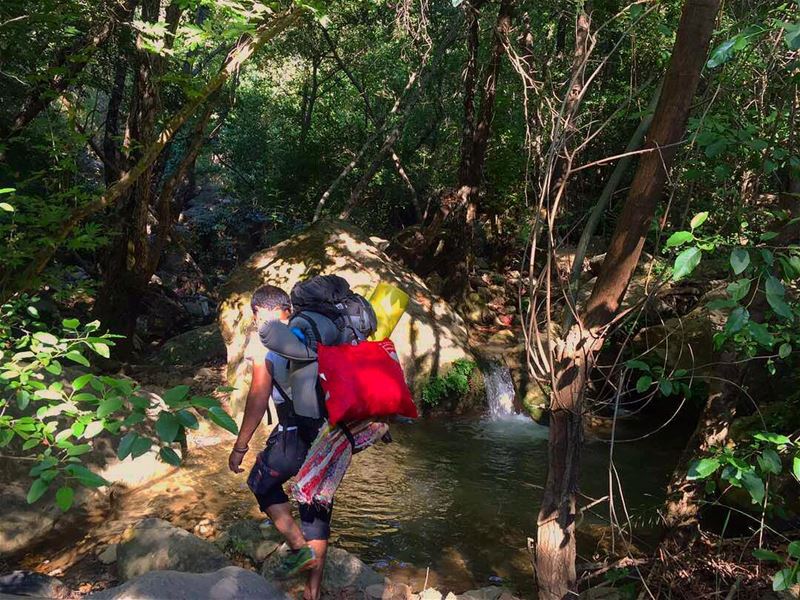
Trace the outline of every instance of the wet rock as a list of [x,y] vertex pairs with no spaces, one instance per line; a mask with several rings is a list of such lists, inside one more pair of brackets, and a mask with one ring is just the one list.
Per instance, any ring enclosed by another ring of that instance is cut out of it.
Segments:
[[283,542],[282,536],[274,527],[268,526],[264,527],[256,520],[244,520],[234,523],[216,543],[226,552],[237,552],[249,556],[255,563],[261,563],[276,550]]
[[464,322],[448,304],[431,292],[422,279],[380,251],[363,232],[345,222],[319,221],[314,225],[283,242],[253,255],[232,274],[228,282],[220,291],[221,302],[219,310],[220,329],[227,346],[228,383],[238,389],[231,395],[232,407],[237,416],[241,411],[249,384],[249,368],[243,356],[252,324],[250,301],[253,290],[264,284],[277,285],[288,291],[299,280],[317,274],[336,274],[344,277],[357,292],[369,295],[379,281],[397,285],[410,296],[409,305],[392,336],[407,378],[417,396],[432,374],[442,372],[445,366],[459,359],[472,358]]
[[469,591],[455,597],[459,600],[517,600],[515,596],[505,588],[497,586],[491,586],[483,588]]
[[86,597],[92,600],[162,600],[166,598],[174,600],[289,600],[289,597],[272,583],[252,572],[235,566],[230,566],[212,572],[199,574],[174,571],[151,571],[118,587],[92,594]]
[[216,322],[180,334],[168,340],[159,350],[152,360],[157,364],[166,366],[191,365],[201,365],[225,359],[226,353],[226,347]]
[[405,584],[392,582],[387,584],[377,584],[368,586],[364,592],[364,596],[365,600],[410,600],[413,596],[410,586]]
[[58,579],[40,573],[18,570],[11,573],[0,576],[0,594],[8,594],[16,596],[27,597],[62,599],[70,597],[71,591]]
[[117,556],[118,544],[110,544],[103,549],[97,556],[100,562],[107,565],[115,563],[117,560]]
[[[391,582],[376,572],[355,556],[340,548],[329,547],[326,558],[322,586],[323,592],[337,595],[344,590],[362,595],[366,589],[376,585],[389,586]],[[261,572],[266,579],[274,580],[274,572],[288,554],[289,548],[283,543],[264,563]]]
[[184,530],[180,529],[161,519],[149,518],[141,521],[126,532],[124,542],[120,544],[117,551],[118,572],[122,580],[129,580],[148,572],[160,570],[170,570],[194,573],[200,573],[214,571],[229,565],[229,561],[215,545],[198,538]]

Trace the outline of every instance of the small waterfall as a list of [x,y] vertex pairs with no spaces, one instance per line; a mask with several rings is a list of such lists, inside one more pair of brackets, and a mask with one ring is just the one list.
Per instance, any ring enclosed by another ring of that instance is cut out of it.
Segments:
[[515,390],[514,385],[509,368],[503,362],[491,361],[484,368],[484,380],[490,419],[497,420],[514,417],[516,413],[514,408]]

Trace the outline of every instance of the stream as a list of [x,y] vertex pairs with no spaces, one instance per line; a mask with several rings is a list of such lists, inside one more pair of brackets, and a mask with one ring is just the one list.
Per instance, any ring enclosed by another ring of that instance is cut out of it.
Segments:
[[[496,379],[500,396],[490,396],[490,410],[485,418],[442,418],[392,425],[393,444],[381,444],[355,456],[336,498],[333,522],[333,541],[391,578],[421,590],[423,584],[457,592],[503,583],[526,599],[533,596],[533,578],[527,539],[534,535],[536,516],[546,475],[547,428],[509,410],[507,382],[502,372]],[[245,483],[245,475],[233,475],[227,468],[228,443],[195,449],[184,467],[139,488],[121,494],[108,510],[90,514],[86,523],[28,555],[23,562],[29,569],[44,563],[75,581],[114,579],[114,572],[93,559],[96,549],[118,540],[125,528],[146,516],[161,517],[198,534],[198,524],[210,523],[217,533],[239,518],[263,518]],[[614,445],[614,465],[625,483],[625,505],[634,522],[635,544],[654,542],[656,509],[661,506],[666,483],[686,437],[672,425],[646,440]],[[590,435],[584,447],[580,490],[588,498],[601,498],[608,493],[610,444]],[[582,515],[578,525],[579,562],[589,562],[603,532],[603,518],[608,516],[608,503],[600,503]],[[651,423],[620,421],[616,431],[617,439],[634,438],[647,432]],[[256,455],[251,451],[243,466],[248,470]],[[503,408],[492,405],[495,398],[503,400]],[[251,447],[257,448],[264,440],[252,440]]]

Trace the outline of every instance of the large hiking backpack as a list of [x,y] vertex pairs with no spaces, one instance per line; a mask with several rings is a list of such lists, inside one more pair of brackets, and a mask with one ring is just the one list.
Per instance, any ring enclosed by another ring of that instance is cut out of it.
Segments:
[[320,275],[298,283],[292,288],[291,297],[294,315],[310,312],[321,314],[331,320],[342,333],[349,328],[358,340],[365,340],[377,330],[377,318],[373,308],[367,299],[351,290],[348,281],[336,275]]

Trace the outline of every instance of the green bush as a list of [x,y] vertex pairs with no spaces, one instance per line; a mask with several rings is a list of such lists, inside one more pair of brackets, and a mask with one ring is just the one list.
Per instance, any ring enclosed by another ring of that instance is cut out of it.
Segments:
[[475,362],[464,359],[460,359],[454,362],[443,376],[434,376],[426,383],[422,393],[422,400],[424,408],[435,408],[442,405],[446,401],[464,397],[470,391],[470,380],[476,367]]
[[[28,503],[35,503],[52,487],[59,485],[55,498],[56,504],[65,511],[72,507],[76,486],[97,487],[110,484],[83,464],[84,457],[93,450],[93,438],[105,432],[114,437],[121,436],[116,453],[120,460],[130,456],[135,459],[156,446],[162,461],[178,466],[182,460],[171,446],[185,441],[186,429],[196,429],[200,426],[195,412],[229,431],[237,433],[237,425],[214,398],[191,396],[189,386],[176,386],[166,391],[162,399],[167,408],[157,406],[151,395],[142,394],[137,384],[131,380],[86,372],[75,377],[66,375],[65,365],[74,364],[88,369],[92,366],[88,357],[95,354],[108,358],[116,336],[99,332],[99,322],[83,325],[76,319],[64,319],[59,326],[49,326],[40,321],[33,299],[23,297],[0,307],[0,446],[8,456],[34,462],[29,474],[33,480],[27,496]],[[149,417],[155,417],[153,435],[138,426]]]

